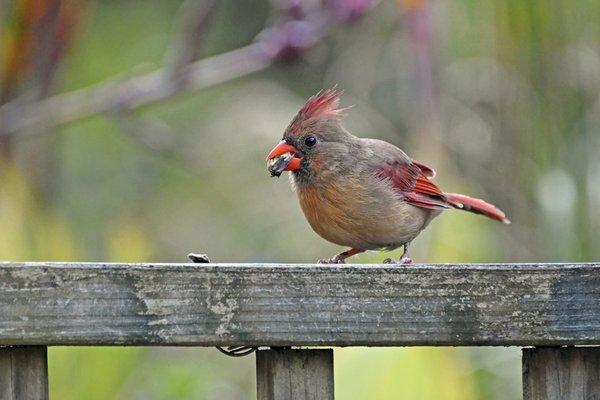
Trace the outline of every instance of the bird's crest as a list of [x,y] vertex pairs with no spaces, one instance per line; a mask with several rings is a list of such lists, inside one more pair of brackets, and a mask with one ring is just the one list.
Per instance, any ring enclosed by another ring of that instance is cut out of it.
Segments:
[[302,119],[319,118],[332,118],[339,119],[347,108],[339,108],[340,98],[341,92],[334,87],[320,92],[309,98],[298,114],[304,118]]

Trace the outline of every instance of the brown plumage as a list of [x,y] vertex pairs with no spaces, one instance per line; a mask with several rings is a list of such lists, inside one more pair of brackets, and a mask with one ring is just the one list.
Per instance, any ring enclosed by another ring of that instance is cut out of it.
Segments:
[[291,171],[292,182],[297,192],[301,207],[311,227],[326,240],[351,249],[321,262],[342,263],[347,257],[367,250],[404,248],[404,254],[398,263],[409,263],[408,245],[443,209],[452,208],[473,212],[505,223],[509,222],[504,213],[494,206],[481,200],[458,194],[446,193],[439,189],[432,180],[435,174],[433,169],[408,157],[402,150],[391,144],[380,140],[359,138],[346,131],[341,125],[341,119],[344,109],[339,108],[339,93],[334,89],[329,89],[310,98],[294,118],[283,135],[283,140],[268,154],[269,170],[273,176],[279,176],[284,170]]

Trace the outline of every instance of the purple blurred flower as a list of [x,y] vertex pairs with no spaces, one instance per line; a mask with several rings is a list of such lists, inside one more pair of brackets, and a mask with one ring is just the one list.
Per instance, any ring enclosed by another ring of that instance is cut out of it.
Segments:
[[274,4],[279,10],[279,24],[262,32],[257,38],[259,44],[264,55],[270,59],[275,60],[289,62],[296,60],[309,48],[315,44],[327,31],[343,22],[353,22],[361,17],[376,4],[378,0],[272,0]]
[[304,51],[314,45],[318,39],[318,35],[316,27],[311,22],[294,20],[266,30],[261,33],[257,39],[262,46],[263,51],[267,57],[280,61],[290,62],[299,58]]
[[376,1],[372,0],[324,0],[325,4],[331,11],[334,17],[345,22],[353,22],[362,17],[369,9],[375,5]]

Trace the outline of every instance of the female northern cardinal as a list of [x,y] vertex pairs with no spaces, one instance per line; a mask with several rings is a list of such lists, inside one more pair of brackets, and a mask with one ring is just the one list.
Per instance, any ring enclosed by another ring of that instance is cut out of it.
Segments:
[[[352,248],[320,263],[344,263],[346,258],[367,250],[404,248],[403,255],[397,263],[406,264],[413,262],[408,256],[409,243],[443,210],[449,208],[461,209],[486,216],[504,223],[510,223],[503,212],[494,206],[481,200],[458,194],[442,192],[431,180],[435,174],[433,169],[412,159],[396,146],[380,140],[355,137],[340,126],[343,109],[339,109],[339,93],[334,89],[328,89],[310,98],[300,110],[285,131],[283,140],[267,155],[269,170],[273,176],[280,176],[283,171],[292,171],[292,180],[304,214],[314,231],[328,241]],[[387,258],[386,263],[393,262]]]

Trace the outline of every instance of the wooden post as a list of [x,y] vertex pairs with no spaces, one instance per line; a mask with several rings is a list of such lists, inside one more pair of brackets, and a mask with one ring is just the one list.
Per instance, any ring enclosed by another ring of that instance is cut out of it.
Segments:
[[545,348],[529,348],[523,349],[523,386],[524,400],[600,400],[600,347],[547,347]]
[[257,395],[257,400],[334,400],[333,349],[304,350],[282,349],[271,349],[256,351]]
[[10,347],[0,348],[0,400],[48,400],[48,395],[47,352],[47,347],[43,346],[23,346],[21,347]]

